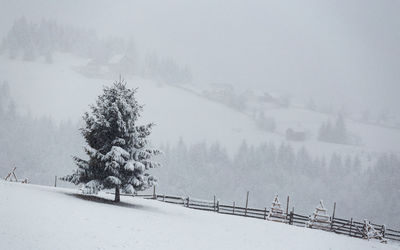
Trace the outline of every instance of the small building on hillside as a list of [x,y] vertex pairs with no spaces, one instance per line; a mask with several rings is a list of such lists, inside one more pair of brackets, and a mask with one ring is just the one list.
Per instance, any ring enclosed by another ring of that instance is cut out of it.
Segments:
[[305,141],[307,138],[307,133],[305,131],[301,130],[295,130],[291,128],[288,128],[286,131],[286,139],[292,141]]

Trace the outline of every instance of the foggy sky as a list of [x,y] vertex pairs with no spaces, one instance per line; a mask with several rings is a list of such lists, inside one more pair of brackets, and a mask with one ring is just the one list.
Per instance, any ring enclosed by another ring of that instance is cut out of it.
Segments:
[[400,69],[400,1],[393,0],[307,1],[213,1],[209,0],[195,1],[162,0],[156,1],[88,1],[16,0],[10,1],[0,0],[0,37],[4,36],[16,18],[23,16],[33,21],[38,21],[43,18],[54,19],[63,24],[70,24],[82,27],[95,29],[100,36],[113,35],[125,38],[134,37],[140,54],[152,51],[175,58],[180,63],[190,65],[194,74],[194,82],[199,83],[231,83],[242,88],[252,87],[308,97],[340,105],[381,108],[398,105],[397,95],[399,91]]

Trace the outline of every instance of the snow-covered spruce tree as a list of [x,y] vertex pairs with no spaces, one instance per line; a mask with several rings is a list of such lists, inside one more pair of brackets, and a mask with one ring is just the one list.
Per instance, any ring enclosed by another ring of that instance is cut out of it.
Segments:
[[95,193],[103,189],[115,189],[115,201],[120,202],[120,189],[126,193],[131,193],[144,190],[156,184],[157,179],[145,171],[161,165],[151,160],[153,156],[160,154],[159,150],[148,148],[148,142],[147,138],[150,134],[153,123],[139,126],[136,123],[142,110],[142,106],[138,104],[134,96],[136,90],[127,88],[126,84],[123,80],[119,80],[110,87],[105,87],[103,94],[98,97],[96,104],[90,107],[91,111],[84,114],[85,125],[81,130],[82,134],[88,145],[85,149],[86,153],[89,157],[88,161],[74,156],[74,159],[78,167],[74,173],[63,178],[65,180],[77,184],[84,184],[82,191],[88,194]]

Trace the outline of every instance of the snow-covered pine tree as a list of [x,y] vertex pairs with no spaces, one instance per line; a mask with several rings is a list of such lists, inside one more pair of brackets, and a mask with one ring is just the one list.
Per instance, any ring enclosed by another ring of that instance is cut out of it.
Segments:
[[145,125],[135,125],[142,110],[142,106],[138,104],[134,96],[136,90],[127,88],[126,82],[120,79],[110,87],[105,87],[102,95],[99,96],[95,104],[90,107],[91,111],[84,114],[85,125],[81,130],[82,134],[88,145],[85,149],[86,153],[89,157],[88,161],[74,156],[74,159],[78,167],[72,174],[62,178],[77,185],[84,184],[83,189],[83,193],[96,193],[103,189],[115,189],[115,201],[120,202],[120,189],[126,193],[131,193],[144,190],[156,184],[157,179],[145,171],[161,165],[151,160],[153,156],[160,154],[159,150],[149,148],[147,137],[150,135],[153,123]]

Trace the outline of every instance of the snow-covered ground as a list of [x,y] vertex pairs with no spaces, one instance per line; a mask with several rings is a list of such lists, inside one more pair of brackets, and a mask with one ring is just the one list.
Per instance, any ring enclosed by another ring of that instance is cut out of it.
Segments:
[[232,249],[265,249],[312,249],[321,250],[325,249],[336,250],[400,249],[399,244],[394,242],[383,244],[376,241],[367,241],[316,230],[296,227],[278,223],[193,210],[152,200],[145,200],[140,198],[122,197],[122,203],[117,205],[102,198],[113,199],[105,194],[100,198],[88,200],[76,190],[56,188],[24,184],[11,183],[0,181],[0,249],[24,250],[29,249],[51,250],[62,249],[164,249]]

